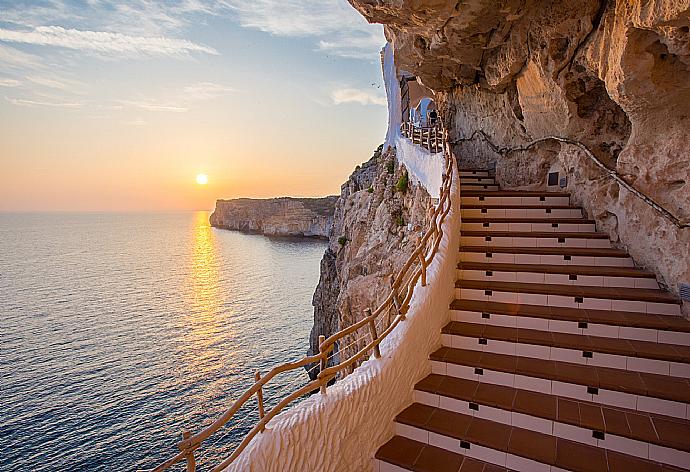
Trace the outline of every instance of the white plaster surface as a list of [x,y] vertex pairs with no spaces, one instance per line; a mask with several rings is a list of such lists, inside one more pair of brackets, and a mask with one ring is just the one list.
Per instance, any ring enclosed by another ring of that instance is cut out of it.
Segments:
[[403,137],[400,130],[401,122],[401,101],[399,79],[394,61],[393,48],[392,43],[387,43],[382,52],[383,60],[383,73],[388,102],[388,129],[384,149],[392,146],[396,148],[396,158],[406,167],[413,182],[422,184],[433,198],[439,198],[439,192],[441,184],[444,161],[442,152],[433,154],[421,147],[413,144],[410,139]]
[[443,225],[444,235],[437,254],[428,269],[428,284],[424,288],[417,284],[406,319],[381,343],[382,358],[368,360],[347,377],[328,389],[326,395],[316,394],[274,418],[263,433],[258,434],[247,448],[226,471],[372,471],[374,467],[374,453],[394,434],[393,419],[403,409],[411,403],[414,384],[432,371],[428,355],[441,345],[440,330],[449,320],[449,305],[453,298],[457,251],[460,231],[460,196],[456,169],[451,195],[452,207]]

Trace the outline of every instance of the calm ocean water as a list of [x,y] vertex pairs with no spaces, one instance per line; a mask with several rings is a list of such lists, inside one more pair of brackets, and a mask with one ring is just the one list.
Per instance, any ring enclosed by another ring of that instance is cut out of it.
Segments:
[[[130,470],[153,466],[177,451],[175,444],[185,426],[194,432],[214,419],[252,382],[255,370],[264,372],[277,363],[301,357],[306,351],[312,319],[311,297],[319,276],[319,261],[327,244],[321,241],[272,239],[209,228],[207,212],[176,214],[0,214],[0,439],[0,469],[9,471],[62,470]],[[253,400],[237,417],[251,416],[236,429],[215,436],[201,451],[201,469],[226,456],[256,414]],[[291,384],[307,383],[306,375],[302,372],[288,375],[265,393],[269,406]]]

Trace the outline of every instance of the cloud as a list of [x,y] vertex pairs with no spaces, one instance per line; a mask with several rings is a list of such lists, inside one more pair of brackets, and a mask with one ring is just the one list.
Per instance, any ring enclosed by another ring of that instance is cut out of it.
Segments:
[[368,24],[364,18],[344,0],[322,0],[318,2],[303,0],[226,0],[225,4],[236,14],[241,26],[256,29],[279,36],[294,37],[315,37],[319,39],[317,50],[343,57],[366,59],[376,59],[385,41],[381,26]]
[[14,48],[0,44],[0,64],[3,69],[22,70],[35,70],[43,67],[40,58],[31,54],[25,53]]
[[28,30],[13,30],[0,28],[0,41],[33,45],[52,46],[92,53],[97,55],[110,56],[185,56],[192,53],[219,54],[215,49],[186,40],[163,37],[156,37],[134,36],[124,34],[101,31],[88,31],[73,29],[68,29],[58,26],[41,26]]
[[112,109],[133,108],[141,109],[147,111],[154,111],[165,112],[182,113],[187,112],[188,108],[184,106],[179,106],[175,104],[163,102],[158,102],[146,100],[122,100],[117,102],[118,104],[112,107]]
[[210,82],[200,82],[183,88],[183,99],[195,101],[211,99],[227,93],[236,92],[234,88]]
[[0,87],[16,87],[22,84],[21,83],[21,82],[17,80],[13,79],[5,78],[0,78]]
[[55,102],[32,100],[28,99],[16,98],[4,97],[7,101],[17,106],[36,107],[38,106],[43,107],[68,108],[78,108],[82,107],[82,103],[76,102]]
[[46,77],[38,76],[27,76],[26,80],[34,84],[54,89],[66,91],[70,89],[70,85],[69,85],[64,82]]
[[143,126],[147,124],[147,122],[140,117],[138,117],[135,119],[123,122],[123,124],[124,124],[132,126]]
[[358,103],[362,105],[379,105],[384,106],[388,103],[385,97],[367,90],[352,88],[341,88],[331,91],[331,98],[334,104],[337,105],[349,103]]

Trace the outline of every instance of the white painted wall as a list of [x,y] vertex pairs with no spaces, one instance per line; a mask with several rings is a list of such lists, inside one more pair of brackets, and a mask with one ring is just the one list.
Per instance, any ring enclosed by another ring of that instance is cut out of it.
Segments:
[[393,47],[391,43],[387,43],[383,50],[383,73],[388,102],[388,129],[384,149],[392,146],[396,148],[396,157],[407,169],[411,180],[424,186],[433,198],[438,198],[441,184],[444,165],[443,153],[432,154],[428,150],[414,144],[402,135],[400,130],[401,120],[401,99],[398,73],[394,62]]
[[406,319],[381,343],[382,358],[378,359],[371,358],[347,377],[328,389],[326,395],[316,394],[272,420],[265,431],[256,437],[228,470],[246,472],[325,471],[344,472],[373,470],[373,457],[378,448],[393,436],[393,418],[412,402],[413,385],[431,372],[429,354],[441,346],[440,330],[449,320],[449,306],[454,296],[454,284],[460,229],[460,205],[457,172],[454,168],[455,176],[451,194],[452,208],[443,225],[444,235],[437,254],[429,267],[427,287],[416,286]]

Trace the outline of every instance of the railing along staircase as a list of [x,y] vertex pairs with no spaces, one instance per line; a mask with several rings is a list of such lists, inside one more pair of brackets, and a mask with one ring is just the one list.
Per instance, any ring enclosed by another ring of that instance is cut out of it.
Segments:
[[[391,291],[382,303],[374,310],[368,310],[360,321],[328,337],[320,336],[318,354],[277,366],[264,375],[255,374],[255,382],[222,415],[206,428],[194,434],[183,430],[182,439],[177,445],[179,452],[151,470],[155,472],[161,472],[184,460],[188,472],[196,471],[196,452],[212,435],[231,423],[240,409],[256,397],[259,420],[246,435],[232,453],[225,460],[210,469],[215,472],[221,471],[230,465],[248,445],[250,441],[264,430],[268,422],[294,401],[303,396],[319,390],[323,394],[327,393],[328,384],[340,374],[344,376],[351,372],[356,364],[372,355],[376,358],[381,357],[380,344],[405,318],[417,282],[421,280],[421,285],[426,286],[427,268],[436,255],[443,236],[443,224],[451,208],[451,188],[455,171],[455,161],[448,144],[447,132],[436,127],[417,135],[417,144],[421,143],[434,152],[444,151],[445,166],[438,204],[430,210],[429,228],[417,241],[414,249],[400,270],[393,279]],[[267,412],[264,408],[263,395],[264,387],[282,373],[301,369],[314,364],[321,366],[317,378],[289,393]],[[334,358],[336,343],[358,332],[369,341],[366,345],[347,359],[339,359],[336,364],[329,367],[328,362]],[[394,316],[386,327],[391,311]]]

